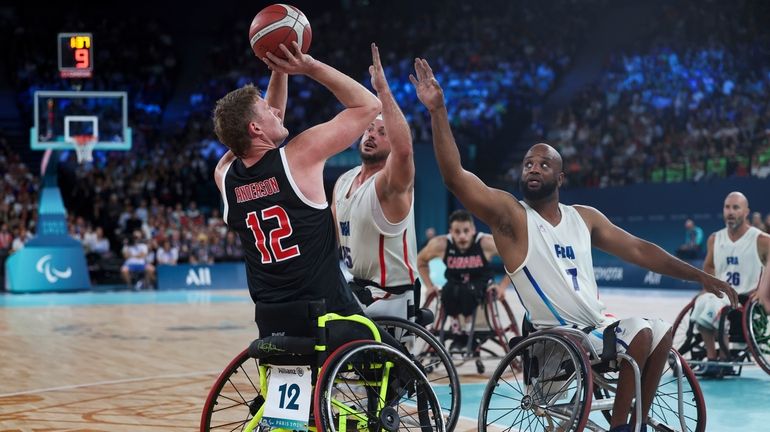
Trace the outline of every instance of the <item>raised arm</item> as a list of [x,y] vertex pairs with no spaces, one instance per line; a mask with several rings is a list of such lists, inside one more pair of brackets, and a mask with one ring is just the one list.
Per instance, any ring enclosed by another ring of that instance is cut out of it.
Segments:
[[222,181],[228,167],[237,158],[229,149],[220,159],[216,166],[214,176],[216,185],[220,191],[220,193],[224,193]]
[[424,248],[418,253],[417,260],[417,265],[421,283],[426,289],[428,294],[435,293],[439,291],[430,278],[430,273],[429,262],[435,258],[443,258],[447,245],[447,238],[445,234],[432,238]]
[[382,104],[382,114],[384,126],[391,143],[391,151],[381,172],[377,177],[375,185],[378,197],[386,217],[393,222],[402,220],[408,215],[411,208],[415,171],[411,132],[404,116],[396,102],[387,82],[380,59],[379,51],[376,45],[371,44],[373,64],[369,67],[372,86],[375,90]]
[[[521,222],[525,216],[523,208],[511,195],[499,190],[488,187],[475,175],[462,167],[460,155],[450,127],[443,91],[426,60],[417,58],[415,62],[416,77],[410,74],[410,79],[417,91],[417,96],[430,113],[433,138],[434,151],[443,180],[447,187],[469,211],[493,228],[499,226],[502,220],[513,217],[522,219],[507,222],[512,223]],[[513,210],[514,206],[520,206],[520,212]]]
[[674,257],[658,246],[654,244],[634,236],[610,222],[608,218],[594,208],[585,206],[575,206],[590,229],[593,246],[631,263],[648,269],[657,273],[700,283],[705,291],[710,292],[721,298],[726,294],[734,307],[738,304],[736,291],[726,283]]
[[293,41],[291,51],[281,44],[281,48],[288,59],[282,59],[269,52],[264,60],[273,71],[284,72],[288,74],[303,74],[325,86],[346,108],[331,120],[306,130],[288,143],[286,147],[287,156],[295,167],[304,170],[322,171],[325,160],[349,147],[381,110],[381,103],[370,91],[348,76],[300,51],[299,46]]
[[265,97],[266,101],[270,107],[276,108],[280,111],[278,115],[282,121],[285,119],[285,112],[287,103],[288,91],[288,75],[285,73],[276,71],[272,71],[271,77],[267,89]]
[[[481,246],[486,258],[489,263],[494,256],[499,256],[499,254],[493,236],[486,234],[481,238]],[[503,300],[505,297],[505,292],[510,283],[510,279],[507,274],[502,277],[500,284],[494,282],[493,287],[496,289],[498,298]]]
[[770,313],[770,259],[768,259],[761,276],[757,291],[757,297],[758,301],[762,304],[766,312]]
[[714,250],[715,235],[711,234],[707,241],[707,253],[706,257],[704,261],[704,266],[703,271],[715,277]]

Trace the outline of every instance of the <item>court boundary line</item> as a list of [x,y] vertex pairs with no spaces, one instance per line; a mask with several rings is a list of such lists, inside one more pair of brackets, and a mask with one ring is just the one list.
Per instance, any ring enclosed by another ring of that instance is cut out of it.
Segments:
[[158,379],[181,378],[192,377],[212,374],[215,375],[221,373],[221,370],[217,370],[213,371],[203,371],[174,374],[169,374],[135,378],[130,378],[118,380],[101,381],[90,383],[78,384],[30,390],[4,394],[0,394],[0,398],[41,393],[66,390],[70,390],[79,388],[118,384],[127,383],[147,381]]

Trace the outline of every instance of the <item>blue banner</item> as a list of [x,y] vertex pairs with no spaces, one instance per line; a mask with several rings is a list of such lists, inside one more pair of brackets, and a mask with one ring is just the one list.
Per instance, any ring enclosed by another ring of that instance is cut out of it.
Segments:
[[157,267],[157,284],[159,290],[204,289],[248,289],[247,282],[245,264],[240,262],[237,263],[223,263],[207,265],[198,265],[182,264],[173,266],[161,265]]
[[74,240],[69,246],[39,246],[30,241],[25,247],[8,257],[6,261],[6,287],[8,291],[17,293],[30,292],[85,290],[90,289],[90,282],[85,258],[82,246]]
[[[665,289],[688,289],[693,290],[700,289],[699,285],[695,283],[662,275],[623,261],[608,259],[594,262],[594,272],[598,287],[654,288]],[[690,262],[694,267],[702,268],[702,261]]]

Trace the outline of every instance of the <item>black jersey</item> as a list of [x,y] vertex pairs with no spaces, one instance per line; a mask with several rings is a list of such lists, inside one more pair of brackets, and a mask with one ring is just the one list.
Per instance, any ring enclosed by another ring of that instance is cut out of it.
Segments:
[[333,217],[328,204],[321,205],[311,202],[299,191],[290,173],[283,148],[267,152],[256,164],[247,168],[240,159],[236,159],[226,170],[222,187],[225,207],[223,217],[228,226],[240,236],[244,250],[247,278],[251,297],[255,302],[280,303],[291,301],[325,299],[327,311],[348,314],[361,310],[347,287],[339,266]]
[[445,277],[449,283],[472,284],[475,288],[485,289],[493,275],[492,269],[489,265],[481,246],[482,233],[477,233],[470,246],[467,250],[461,251],[452,240],[451,236],[447,236],[447,245],[444,257],[444,262],[446,266]]

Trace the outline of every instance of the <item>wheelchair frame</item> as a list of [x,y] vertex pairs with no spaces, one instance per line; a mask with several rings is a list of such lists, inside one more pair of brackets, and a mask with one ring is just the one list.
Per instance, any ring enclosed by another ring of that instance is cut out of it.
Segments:
[[[492,341],[506,353],[509,349],[507,341],[512,337],[520,336],[520,331],[511,307],[505,299],[497,299],[495,291],[491,289],[487,289],[480,304],[476,307],[471,317],[472,322],[470,331],[468,335],[468,340],[462,353],[462,362],[469,358],[475,358],[476,369],[480,375],[486,371],[480,355],[483,351],[492,358],[500,358],[499,354],[483,346],[488,341]],[[436,301],[436,320],[431,331],[444,346],[447,340],[445,327],[448,316],[444,311],[441,301],[440,295],[432,294],[428,295],[423,306],[425,308],[430,308],[432,302]],[[484,316],[489,329],[476,330],[476,322],[480,307],[483,308]],[[500,307],[510,321],[508,325],[504,327],[500,319]],[[451,355],[457,352],[450,352],[450,358],[455,358]]]
[[[711,361],[711,365],[732,367],[732,376],[740,376],[744,366],[758,365],[765,373],[770,374],[770,342],[769,321],[766,313],[756,300],[751,299],[750,294],[746,294],[744,300],[740,306],[734,309],[728,305],[721,309],[716,341],[720,352],[727,351],[734,360],[724,361]],[[696,323],[688,320],[699,293],[679,313],[673,325],[674,347],[681,351],[683,355],[694,354],[695,358],[685,359],[689,365],[701,365],[706,363],[705,356],[705,351],[702,347],[702,340],[695,330]],[[728,323],[732,326],[734,322],[732,315],[736,313],[741,313],[739,321],[742,328],[740,333],[734,335],[731,329],[726,328]],[[724,337],[726,331],[728,337],[740,335],[744,340],[730,340],[725,344]],[[755,327],[761,324],[762,328],[757,330],[763,332],[762,339],[758,340],[755,333]],[[688,322],[686,329],[683,324],[686,318]],[[681,334],[680,328],[686,332]],[[764,347],[759,344],[764,342]]]
[[[321,364],[313,374],[318,376],[313,386],[312,404],[314,408],[315,425],[307,425],[310,431],[322,431],[320,407],[321,393],[318,383],[327,368],[332,368],[336,373],[342,364],[330,364],[330,360],[335,359],[337,355],[350,355],[365,349],[375,347],[407,362],[412,362],[404,354],[393,348],[381,343],[381,337],[376,325],[370,320],[360,315],[344,316],[333,313],[328,313],[317,317],[317,337],[312,349],[318,356],[317,364]],[[268,389],[268,378],[271,365],[260,361],[258,365],[259,377],[258,394],[255,398],[247,400],[236,390],[243,403],[230,399],[237,403],[222,409],[227,409],[243,405],[247,405],[251,419],[242,422],[244,432],[249,432],[263,428],[262,421]],[[345,343],[326,356],[325,328],[329,321],[346,320],[365,325],[372,333],[373,341],[357,340]],[[210,390],[202,413],[200,431],[209,431],[211,418],[217,404],[219,394],[232,375],[235,367],[241,368],[244,363],[251,359],[258,360],[249,354],[248,348],[233,359],[219,376]],[[383,370],[382,376],[379,382],[370,380],[346,381],[347,384],[379,387],[376,410],[381,416],[384,408],[389,381],[389,373],[394,363],[386,360],[383,364],[372,363],[367,366],[373,370]],[[332,406],[340,410],[339,420],[340,430],[345,430],[349,419],[353,419],[357,424],[367,424],[371,420],[365,415],[331,397],[331,388],[326,396]],[[443,419],[438,401],[424,374],[415,366],[414,370],[430,390],[429,398],[440,414],[434,417],[437,431],[444,431]],[[291,432],[289,429],[271,428],[272,431]],[[251,378],[246,375],[247,379],[254,385]],[[297,340],[310,338],[296,337]]]

